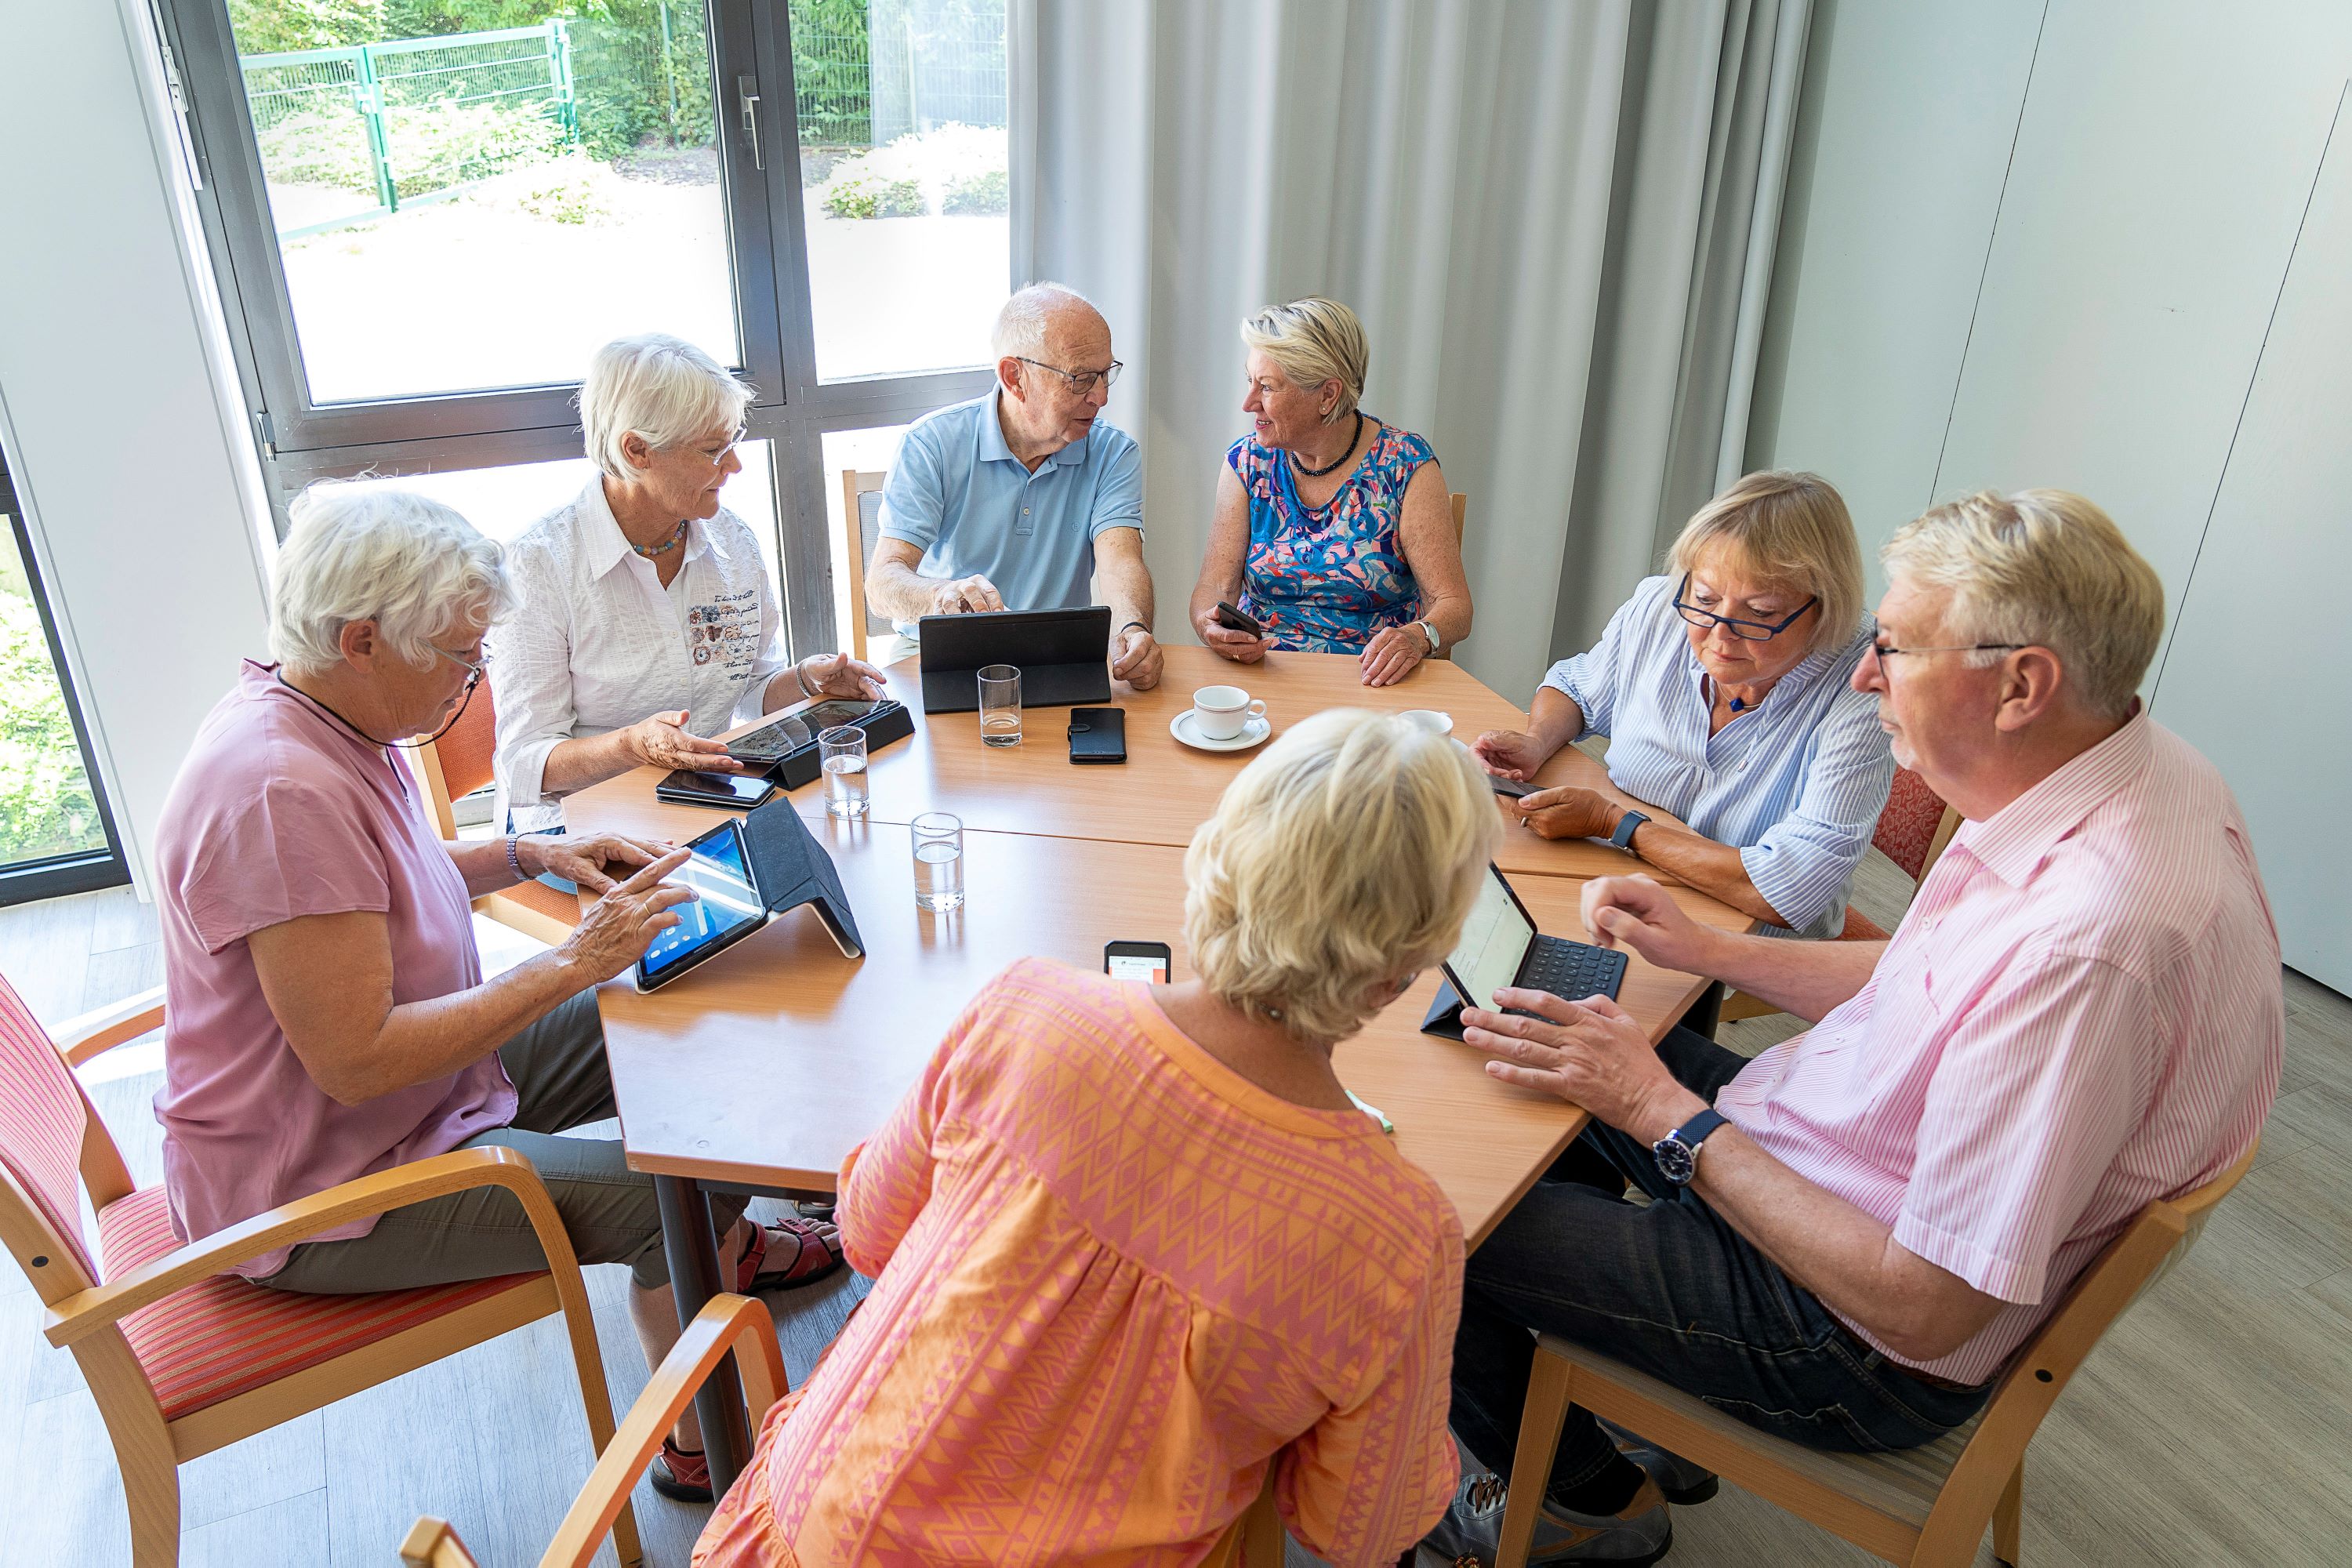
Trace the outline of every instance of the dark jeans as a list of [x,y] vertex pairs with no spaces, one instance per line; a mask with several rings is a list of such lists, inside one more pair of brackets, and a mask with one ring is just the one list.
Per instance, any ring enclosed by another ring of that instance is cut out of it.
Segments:
[[[1976,1413],[1990,1390],[1954,1391],[1919,1381],[1860,1340],[1696,1194],[1664,1181],[1646,1145],[1595,1121],[1469,1260],[1454,1359],[1451,1422],[1459,1439],[1492,1471],[1509,1474],[1534,1352],[1530,1329],[1554,1334],[1634,1366],[1766,1431],[1818,1448],[1867,1453],[1929,1443]],[[1658,1050],[1677,1079],[1711,1101],[1746,1060],[1688,1029],[1673,1029]],[[1552,1470],[1549,1489],[1561,1494],[1602,1473],[1616,1449],[1590,1413],[1570,1407]],[[1629,1178],[1654,1199],[1644,1207],[1622,1196]]]

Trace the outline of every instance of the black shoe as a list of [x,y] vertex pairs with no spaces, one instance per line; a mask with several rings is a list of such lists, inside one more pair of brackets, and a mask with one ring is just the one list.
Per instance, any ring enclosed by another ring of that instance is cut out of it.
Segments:
[[1599,1423],[1611,1436],[1621,1453],[1636,1464],[1655,1482],[1669,1504],[1685,1507],[1712,1500],[1719,1491],[1719,1481],[1716,1474],[1683,1458],[1614,1423],[1603,1419]]
[[[1672,1540],[1670,1511],[1654,1481],[1646,1479],[1624,1509],[1611,1516],[1590,1516],[1560,1509],[1547,1500],[1541,1505],[1528,1560],[1530,1566],[1606,1563],[1617,1568],[1645,1568],[1668,1553]],[[1451,1564],[1490,1568],[1496,1559],[1508,1489],[1503,1478],[1490,1474],[1465,1477],[1449,1510],[1420,1544]]]

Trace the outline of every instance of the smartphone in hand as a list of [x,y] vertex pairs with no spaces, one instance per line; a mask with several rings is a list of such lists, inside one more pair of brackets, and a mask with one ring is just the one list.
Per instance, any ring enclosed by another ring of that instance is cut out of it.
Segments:
[[1218,602],[1213,613],[1213,618],[1220,625],[1228,628],[1244,632],[1254,637],[1261,637],[1265,635],[1263,624],[1256,618],[1225,602]]

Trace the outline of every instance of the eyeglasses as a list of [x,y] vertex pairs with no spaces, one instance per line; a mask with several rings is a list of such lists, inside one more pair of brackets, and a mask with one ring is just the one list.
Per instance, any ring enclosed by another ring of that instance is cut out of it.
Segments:
[[739,426],[726,441],[715,451],[704,451],[703,454],[713,466],[722,463],[730,453],[747,438],[748,432],[746,428]]
[[1818,595],[1809,598],[1791,614],[1777,624],[1768,624],[1720,616],[1685,602],[1691,578],[1686,573],[1674,600],[1675,606],[1685,620],[1693,626],[1710,630],[1717,626],[1724,626],[1736,637],[1747,640],[1769,640],[1792,626],[1818,603]]
[[1883,664],[1888,658],[1898,655],[1927,654],[1949,651],[2015,651],[2033,645],[1959,645],[1917,647],[1899,647],[1874,641],[1871,646],[1871,653]]
[[1115,384],[1123,365],[1121,362],[1114,361],[1103,371],[1075,372],[1022,356],[1011,356],[1022,363],[1050,371],[1064,377],[1077,396],[1089,396],[1098,381],[1107,389]]
[[427,646],[436,654],[468,671],[465,689],[469,691],[485,677],[491,659],[491,654],[486,649],[481,652],[478,661],[471,661],[429,642]]

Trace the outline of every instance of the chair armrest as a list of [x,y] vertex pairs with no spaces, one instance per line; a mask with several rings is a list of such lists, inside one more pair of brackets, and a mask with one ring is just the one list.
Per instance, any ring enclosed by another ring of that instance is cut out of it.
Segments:
[[468,1188],[498,1185],[513,1192],[524,1207],[552,1267],[560,1263],[577,1271],[576,1258],[551,1199],[526,1155],[499,1145],[448,1152],[363,1176],[270,1210],[166,1254],[107,1282],[57,1301],[45,1313],[45,1335],[52,1345],[64,1347],[115,1323],[121,1317],[235,1266],[356,1219]]
[[763,1303],[741,1295],[724,1293],[713,1296],[692,1321],[651,1378],[604,1450],[541,1561],[541,1568],[583,1568],[589,1563],[666,1436],[718,1363],[730,1351],[735,1351],[755,1434],[771,1406],[788,1388],[772,1319]]
[[89,1011],[65,1021],[50,1033],[53,1042],[69,1066],[77,1067],[120,1044],[136,1039],[163,1025],[164,987],[159,985],[118,1003]]
[[420,1516],[399,1548],[400,1560],[413,1568],[477,1568],[477,1562],[448,1521],[431,1516]]

